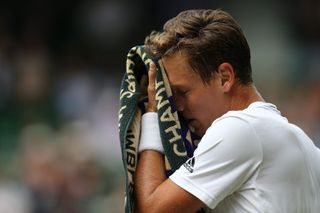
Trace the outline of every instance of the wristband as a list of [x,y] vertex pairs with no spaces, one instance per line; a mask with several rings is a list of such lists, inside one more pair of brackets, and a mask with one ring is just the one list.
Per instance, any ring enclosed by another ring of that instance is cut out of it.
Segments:
[[157,151],[163,154],[165,152],[164,151],[161,140],[158,120],[158,116],[156,112],[147,112],[142,116],[141,125],[141,135],[139,147],[139,151],[138,152],[140,153],[145,150],[152,150]]

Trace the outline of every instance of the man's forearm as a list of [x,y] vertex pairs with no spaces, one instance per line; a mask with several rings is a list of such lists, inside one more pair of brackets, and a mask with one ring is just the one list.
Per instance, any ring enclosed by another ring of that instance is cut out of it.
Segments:
[[165,171],[164,160],[164,156],[159,152],[150,150],[142,151],[139,157],[138,164],[136,172],[135,183],[135,191],[136,203],[138,212],[143,212],[149,208],[150,208],[153,203],[154,199],[155,199],[153,195],[156,190],[158,186],[166,180]]

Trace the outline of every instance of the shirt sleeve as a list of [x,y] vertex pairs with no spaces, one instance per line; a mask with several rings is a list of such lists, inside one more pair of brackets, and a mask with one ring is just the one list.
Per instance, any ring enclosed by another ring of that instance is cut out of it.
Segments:
[[262,152],[260,143],[253,129],[248,122],[238,117],[228,116],[230,117],[220,118],[214,122],[203,137],[198,147],[195,151],[194,156],[185,163],[173,174],[169,177],[172,181],[201,200],[205,204],[212,209],[216,207],[218,203],[226,197],[242,187],[245,182],[257,171],[262,160]]

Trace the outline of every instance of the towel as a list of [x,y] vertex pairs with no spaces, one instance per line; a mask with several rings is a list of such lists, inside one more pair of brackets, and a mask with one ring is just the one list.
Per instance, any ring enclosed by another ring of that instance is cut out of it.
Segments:
[[148,82],[148,75],[149,67],[151,62],[155,63],[156,67],[156,95],[157,109],[161,139],[164,149],[166,174],[167,178],[192,156],[199,138],[189,130],[186,120],[177,112],[168,80],[163,66],[160,60],[152,59],[145,51],[145,46],[135,46],[129,52],[127,56],[126,66],[126,70],[121,84],[120,93],[119,120],[119,133],[122,156],[123,164],[125,172],[125,212],[130,213],[134,211],[134,181],[136,168],[138,160],[138,150],[140,135],[141,116],[146,112],[148,100],[147,90]]

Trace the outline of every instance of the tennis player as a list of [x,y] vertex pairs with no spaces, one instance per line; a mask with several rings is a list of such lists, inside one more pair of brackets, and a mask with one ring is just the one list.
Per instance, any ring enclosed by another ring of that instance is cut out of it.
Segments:
[[146,39],[145,44],[150,52],[156,57],[160,57],[165,68],[178,109],[188,121],[190,125],[202,138],[193,156],[167,179],[165,175],[164,159],[159,133],[153,127],[158,125],[156,110],[155,91],[155,65],[150,68],[148,95],[149,99],[148,112],[142,116],[142,136],[140,144],[135,193],[138,212],[159,212],[168,213],[173,212],[194,213],[206,207],[211,212],[220,213],[320,213],[320,151],[303,131],[283,117],[274,104],[265,102],[253,83],[249,47],[245,37],[240,27],[230,14],[221,10],[189,10],[181,13],[166,22],[161,32],[152,32]]

